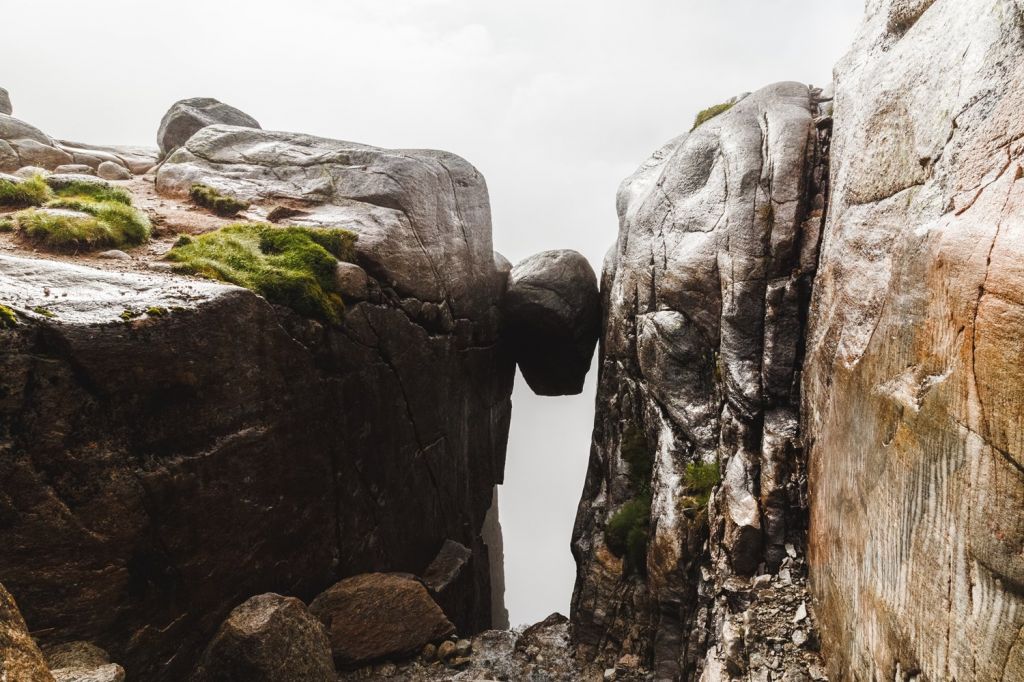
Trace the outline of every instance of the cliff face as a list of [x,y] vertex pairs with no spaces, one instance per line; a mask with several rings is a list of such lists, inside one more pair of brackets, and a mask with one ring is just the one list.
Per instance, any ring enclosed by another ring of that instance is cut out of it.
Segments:
[[856,43],[837,68],[831,210],[824,238],[810,324],[803,402],[811,472],[811,577],[831,668],[838,677],[900,679],[1010,680],[1024,678],[1024,323],[1024,118],[1024,6],[1017,1],[936,2],[872,1]]
[[[230,609],[255,594],[271,591],[311,598],[340,577],[375,570],[422,573],[448,538],[473,550],[467,584],[454,599],[450,615],[464,633],[492,625],[488,550],[480,536],[496,483],[502,479],[514,362],[498,347],[499,307],[506,276],[494,266],[486,185],[464,160],[438,152],[399,152],[264,131],[208,129],[188,146],[221,155],[249,153],[248,144],[275,152],[205,168],[198,155],[182,149],[161,167],[158,186],[184,174],[271,206],[297,199],[307,215],[360,232],[357,261],[371,276],[361,299],[349,300],[343,324],[330,328],[269,303],[247,290],[126,263],[124,272],[26,256],[0,256],[0,298],[18,313],[19,324],[0,330],[0,574],[41,639],[85,639],[104,645],[135,679],[185,680],[199,652]],[[298,186],[301,174],[333,185],[329,195]]]
[[[601,275],[605,316],[593,451],[572,542],[579,568],[573,603],[574,630],[590,655],[607,657],[630,651],[654,662],[660,679],[691,678],[705,669],[741,672],[754,665],[769,633],[754,626],[740,636],[742,619],[757,621],[760,604],[773,604],[783,612],[774,620],[791,623],[802,597],[802,475],[797,412],[803,321],[815,268],[823,201],[826,135],[815,128],[820,92],[796,83],[780,83],[744,98],[729,110],[658,150],[619,190],[620,234]],[[630,548],[616,550],[612,530],[630,513],[636,516]],[[756,572],[770,577],[784,571],[785,583],[758,591],[749,580]],[[809,664],[790,643],[786,666],[805,670]]]

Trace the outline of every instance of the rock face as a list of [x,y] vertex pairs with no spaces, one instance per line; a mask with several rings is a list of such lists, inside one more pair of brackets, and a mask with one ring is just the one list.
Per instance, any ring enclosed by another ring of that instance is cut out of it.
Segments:
[[41,652],[29,634],[24,620],[13,598],[1,584],[0,587],[0,679],[23,682],[53,682],[53,677],[50,673]]
[[425,644],[438,641],[454,633],[455,629],[421,583],[411,577],[394,574],[373,573],[351,577],[338,583],[317,597],[310,605],[310,610],[325,625],[335,660],[339,666],[350,667],[380,659],[395,657],[400,658],[419,652]]
[[208,125],[221,124],[259,129],[260,125],[255,119],[240,110],[212,98],[191,98],[176,102],[166,113],[161,121],[156,139],[162,156],[183,145],[197,132]]
[[1024,118],[1024,9],[1018,1],[910,2],[872,1],[855,45],[837,67],[831,203],[811,315],[803,398],[811,477],[811,574],[827,657],[836,678],[1003,680],[1024,678],[1024,360],[1021,349],[1024,326]]
[[517,264],[509,273],[509,285],[503,303],[504,329],[524,377],[535,393],[546,396],[573,395],[582,392],[585,377],[590,367],[599,332],[601,315],[596,276],[586,259],[576,251],[556,250],[539,253]]
[[[284,195],[308,208],[312,224],[340,225],[359,233],[357,262],[369,276],[365,301],[349,301],[343,324],[329,329],[235,287],[170,275],[117,274],[53,261],[0,256],[0,301],[18,311],[21,324],[0,331],[0,476],[11,483],[0,497],[0,572],[34,630],[94,642],[110,651],[132,679],[179,680],[191,672],[201,651],[232,608],[255,594],[276,591],[310,599],[343,577],[371,571],[423,572],[450,538],[473,553],[452,617],[462,633],[477,632],[491,625],[490,567],[481,529],[504,466],[514,366],[498,348],[499,307],[506,281],[495,269],[486,183],[467,162],[444,152],[397,152],[297,136],[234,128],[209,127],[197,134],[160,169],[158,185],[186,176],[212,184],[243,188],[255,198]],[[231,161],[208,166],[190,151],[217,138],[249,140],[252,146],[218,147]],[[291,177],[319,178],[334,189],[304,194]],[[166,308],[167,315],[145,315],[149,308]]]
[[198,669],[192,678],[193,682],[292,682],[298,680],[313,682],[336,682],[337,677],[331,655],[330,644],[322,625],[297,598],[264,593],[250,599],[232,611],[206,649]]
[[[815,129],[819,92],[798,83],[778,83],[747,97],[726,112],[661,148],[620,186],[618,201],[621,234],[605,263],[601,281],[605,316],[594,439],[589,469],[573,535],[573,551],[579,567],[571,611],[576,633],[588,655],[612,661],[625,652],[655,663],[659,679],[691,679],[717,667],[765,675],[775,633],[759,629],[761,610],[778,612],[777,621],[790,622],[803,595],[801,487],[803,468],[799,446],[798,385],[803,321],[814,273],[823,204],[825,134]],[[605,528],[614,515],[637,505],[646,512],[635,529],[644,540],[639,559],[623,560],[606,543]],[[791,645],[781,652],[784,669],[805,675],[816,658]],[[754,572],[784,575],[787,590],[754,591],[749,579]],[[649,467],[639,481],[636,472],[638,455]],[[744,617],[753,625],[744,631],[739,627]]]

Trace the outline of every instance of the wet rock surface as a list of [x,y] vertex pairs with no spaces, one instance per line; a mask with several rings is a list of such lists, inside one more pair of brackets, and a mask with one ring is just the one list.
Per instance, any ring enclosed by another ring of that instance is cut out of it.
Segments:
[[519,263],[510,270],[507,290],[503,299],[504,331],[525,379],[535,393],[548,396],[571,395],[582,392],[584,381],[590,366],[597,340],[601,315],[596,276],[586,259],[576,251],[556,250],[539,253]]
[[[586,656],[607,662],[628,653],[654,666],[658,679],[717,679],[727,669],[760,678],[773,670],[806,675],[807,662],[799,650],[780,648],[776,667],[752,655],[773,636],[744,604],[730,597],[730,585],[759,573],[780,574],[788,543],[804,554],[803,462],[799,447],[798,386],[803,319],[814,275],[826,172],[823,149],[826,143],[815,124],[821,93],[799,83],[779,83],[741,99],[732,108],[661,148],[621,185],[618,200],[621,235],[605,262],[601,280],[605,319],[596,420],[590,466],[573,536],[573,551],[579,567],[571,617]],[[607,525],[644,499],[650,513],[636,522],[644,542],[640,558],[619,557],[606,542]],[[756,601],[758,609],[783,609],[773,593],[761,592]],[[633,472],[638,449],[649,464],[642,481]],[[804,590],[802,574],[790,573],[796,592]],[[694,482],[694,471],[711,480]]]
[[1003,680],[1024,678],[1024,429],[1024,355],[1020,352],[1024,315],[1024,118],[1024,14],[1019,3],[985,0],[958,3],[886,1],[872,3],[852,49],[837,66],[831,207],[811,312],[803,389],[811,489],[810,572],[829,666],[839,678]]
[[322,624],[299,599],[273,594],[264,594],[251,598],[232,611],[207,647],[198,667],[191,679],[195,682],[293,682],[299,680],[311,682],[334,682],[336,678],[329,640]]

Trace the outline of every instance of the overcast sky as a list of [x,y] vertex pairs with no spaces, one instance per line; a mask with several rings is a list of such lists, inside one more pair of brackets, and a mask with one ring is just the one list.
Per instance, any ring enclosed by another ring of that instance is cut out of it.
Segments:
[[[697,110],[781,79],[824,85],[858,25],[864,0],[287,0],[141,2],[137,0],[49,0],[46,4],[3,1],[4,38],[0,43],[0,86],[9,89],[16,115],[56,137],[93,143],[154,144],[158,121],[171,103],[185,97],[212,96],[245,110],[266,128],[306,132],[388,147],[429,147],[452,151],[470,160],[487,178],[492,201],[495,247],[514,262],[540,250],[569,247],[585,253],[596,269],[616,234],[615,193],[618,183],[664,142],[689,129]],[[505,535],[507,599],[513,624],[533,622],[556,610],[567,614],[575,569],[567,547],[587,461],[593,409],[594,376],[582,397],[550,399],[534,398],[518,380],[501,511]]]

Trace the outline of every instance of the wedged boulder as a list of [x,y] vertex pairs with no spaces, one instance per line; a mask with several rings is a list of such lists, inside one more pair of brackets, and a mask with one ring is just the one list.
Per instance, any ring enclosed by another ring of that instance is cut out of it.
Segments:
[[526,381],[536,394],[546,396],[581,394],[586,375],[590,367],[599,332],[601,313],[596,275],[586,259],[579,253],[569,250],[554,250],[540,253],[524,260],[510,270],[508,287],[503,298],[503,333]]
[[157,142],[161,154],[165,155],[184,144],[198,131],[210,125],[221,124],[259,129],[260,125],[255,119],[238,109],[212,98],[199,97],[181,100],[173,104],[161,120],[157,135]]
[[[605,261],[601,288],[605,318],[593,443],[589,469],[572,539],[578,567],[571,617],[584,653],[610,661],[626,653],[654,662],[658,679],[688,679],[696,670],[707,646],[712,660],[729,648],[716,639],[731,612],[726,594],[762,566],[769,573],[785,570],[796,593],[802,592],[800,531],[806,519],[798,491],[802,480],[798,430],[776,426],[796,421],[802,318],[810,297],[824,197],[824,141],[815,125],[820,93],[801,83],[778,83],[712,110],[720,112],[658,150],[622,183],[617,197],[620,237]],[[767,613],[789,607],[764,597],[749,609],[751,678],[780,674],[764,662],[772,657]],[[778,661],[781,670],[797,677],[808,674],[810,659],[787,649]],[[607,530],[624,528],[637,540],[630,551],[609,545]],[[621,588],[623,579],[633,581],[627,593]],[[793,558],[784,551],[787,542],[794,546]]]
[[43,651],[56,682],[125,682],[125,671],[121,666],[111,662],[107,652],[91,643],[82,641],[46,646]]
[[29,633],[24,620],[13,598],[7,590],[0,583],[0,679],[21,682],[54,682],[54,678],[50,673],[43,655]]
[[3,88],[0,88],[0,114],[11,115],[13,112],[12,104],[7,90]]
[[335,682],[337,678],[328,637],[321,622],[310,613],[305,604],[298,599],[271,593],[252,597],[232,611],[207,647],[192,682]]
[[455,628],[421,583],[409,575],[374,573],[354,576],[339,582],[317,597],[310,605],[310,611],[326,626],[335,660],[339,666],[350,667],[379,659],[408,657],[419,652],[425,644],[444,639],[455,632]]
[[812,582],[827,660],[835,678],[866,679],[900,676],[967,681],[1024,679],[1024,350],[1024,116],[1024,19],[1020,4],[994,0],[929,1],[879,0],[871,3],[851,51],[837,64],[832,151],[831,203],[809,322],[803,396],[810,469],[811,508],[809,538]]

